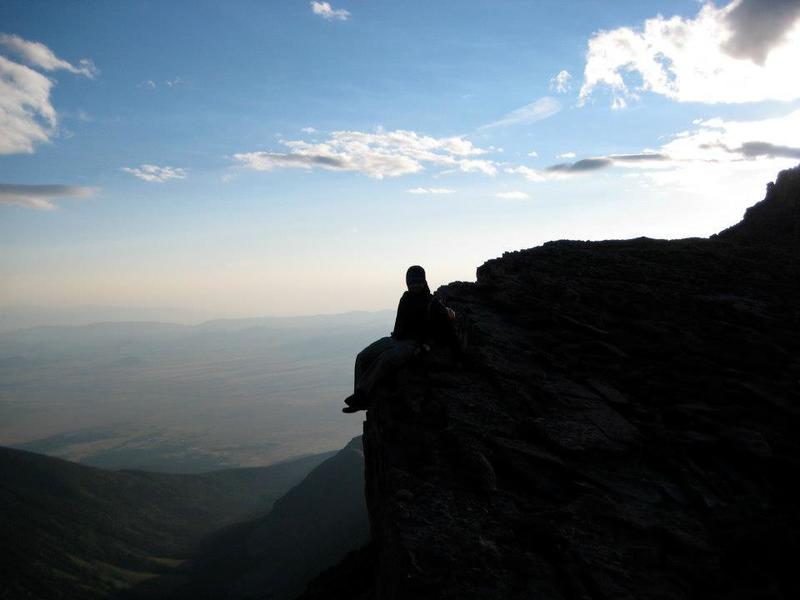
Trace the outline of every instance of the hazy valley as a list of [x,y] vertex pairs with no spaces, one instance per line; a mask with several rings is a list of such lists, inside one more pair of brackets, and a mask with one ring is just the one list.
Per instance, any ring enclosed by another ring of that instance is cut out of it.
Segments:
[[0,334],[0,445],[17,447],[106,468],[134,468],[172,472],[200,472],[220,468],[264,465],[305,454],[341,448],[360,431],[360,424],[339,414],[340,400],[352,390],[352,358],[364,345],[391,331],[393,314],[389,311],[296,318],[273,318],[211,321],[195,326],[142,322],[97,324],[73,327],[36,327]]
[[222,470],[203,474],[176,474],[102,470],[19,450],[0,447],[0,544],[6,551],[0,567],[0,598],[54,599],[133,598],[261,597],[289,598],[301,591],[310,577],[340,560],[345,553],[362,545],[367,537],[367,519],[363,493],[363,456],[359,437],[339,452],[317,454],[267,467]]

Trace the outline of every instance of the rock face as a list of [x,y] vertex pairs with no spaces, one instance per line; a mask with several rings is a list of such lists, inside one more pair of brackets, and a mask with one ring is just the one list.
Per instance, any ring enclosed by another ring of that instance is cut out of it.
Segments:
[[437,292],[457,313],[468,346],[461,365],[436,355],[410,366],[382,387],[364,425],[367,500],[374,548],[371,568],[360,569],[370,580],[365,597],[387,600],[412,598],[669,599],[799,598],[800,584],[795,572],[800,549],[800,513],[794,490],[800,467],[800,167],[781,173],[763,201],[748,210],[743,222],[709,239],[558,242],[502,256],[479,267],[476,283],[452,283]]

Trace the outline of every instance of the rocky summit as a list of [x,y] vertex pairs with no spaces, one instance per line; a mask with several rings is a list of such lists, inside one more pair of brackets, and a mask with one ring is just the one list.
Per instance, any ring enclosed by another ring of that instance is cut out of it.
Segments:
[[[735,599],[800,597],[795,561],[800,554],[800,513],[795,490],[800,461],[800,167],[781,173],[763,201],[749,209],[741,223],[709,239],[602,241],[556,241],[489,261],[478,269],[476,283],[453,283],[438,289],[438,295],[457,312],[466,350],[461,359],[431,354],[383,384],[364,424],[366,492],[374,546],[341,566],[352,588],[342,596],[387,599],[535,598],[540,599]],[[330,591],[344,587],[331,571],[325,575]]]

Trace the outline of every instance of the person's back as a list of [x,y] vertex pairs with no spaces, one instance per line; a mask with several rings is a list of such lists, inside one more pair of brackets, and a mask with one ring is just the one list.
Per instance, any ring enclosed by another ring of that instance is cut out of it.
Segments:
[[435,300],[428,290],[423,291],[406,291],[402,296],[399,303],[392,337],[399,340],[413,340],[423,344],[426,340],[428,333],[429,313],[431,309],[431,305]]

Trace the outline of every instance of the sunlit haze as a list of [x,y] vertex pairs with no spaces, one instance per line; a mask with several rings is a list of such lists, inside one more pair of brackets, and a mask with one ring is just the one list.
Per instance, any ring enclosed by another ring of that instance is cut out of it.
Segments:
[[213,316],[294,315],[394,308],[409,264],[423,264],[432,288],[454,280],[473,280],[478,265],[503,253],[558,239],[707,236],[736,222],[779,171],[800,161],[800,82],[795,69],[800,50],[800,11],[789,2],[604,1],[291,1],[75,3],[6,0],[0,12],[0,306],[92,306],[171,307]]

